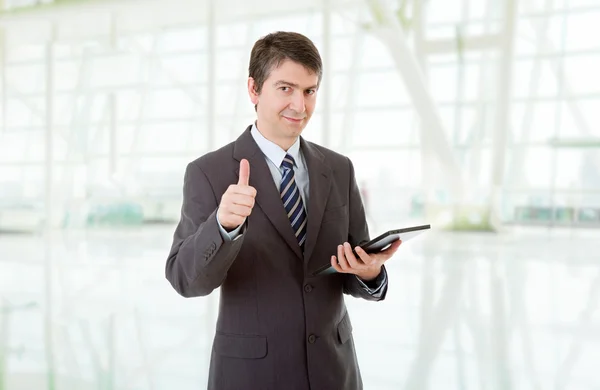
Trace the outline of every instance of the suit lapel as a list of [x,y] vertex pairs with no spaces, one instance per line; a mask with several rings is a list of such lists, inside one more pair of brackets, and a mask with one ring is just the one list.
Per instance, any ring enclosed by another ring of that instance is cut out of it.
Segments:
[[[237,139],[234,149],[234,157],[238,162],[244,158],[248,159],[250,166],[250,175],[249,184],[257,190],[256,202],[278,232],[299,258],[303,258],[302,253],[282,203],[279,192],[275,184],[271,173],[267,165],[264,155],[254,140],[250,131],[252,126],[249,126],[243,134]],[[239,163],[234,171],[239,178]],[[308,177],[312,182],[312,177]],[[310,216],[308,222],[310,224]]]
[[329,195],[331,184],[330,175],[332,174],[331,170],[325,163],[323,154],[317,149],[301,138],[301,149],[306,161],[309,174],[309,200],[307,208],[307,238],[304,251],[304,262],[308,263],[316,244],[326,203]]

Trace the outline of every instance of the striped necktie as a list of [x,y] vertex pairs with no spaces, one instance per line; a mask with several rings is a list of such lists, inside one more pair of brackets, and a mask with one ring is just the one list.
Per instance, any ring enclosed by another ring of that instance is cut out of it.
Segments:
[[286,154],[281,165],[284,170],[283,177],[280,187],[280,195],[282,199],[284,207],[290,220],[292,227],[299,244],[302,249],[306,238],[306,225],[307,219],[300,191],[295,181],[293,165],[296,165],[292,155]]

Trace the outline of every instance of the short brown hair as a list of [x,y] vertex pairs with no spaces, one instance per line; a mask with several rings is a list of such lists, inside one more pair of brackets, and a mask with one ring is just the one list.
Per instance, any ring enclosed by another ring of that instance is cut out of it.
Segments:
[[308,70],[316,74],[318,78],[318,84],[320,84],[322,73],[322,60],[318,51],[313,42],[305,36],[299,33],[278,31],[278,32],[268,34],[257,41],[252,48],[249,65],[249,76],[254,79],[257,93],[261,92],[264,83],[273,69],[278,67],[286,58],[302,65]]

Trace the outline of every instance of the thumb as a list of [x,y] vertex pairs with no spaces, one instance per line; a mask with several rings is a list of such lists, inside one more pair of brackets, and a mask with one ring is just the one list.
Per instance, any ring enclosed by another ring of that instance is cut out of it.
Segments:
[[238,185],[243,185],[248,186],[249,184],[250,167],[249,163],[246,159],[242,159],[240,162],[239,178]]

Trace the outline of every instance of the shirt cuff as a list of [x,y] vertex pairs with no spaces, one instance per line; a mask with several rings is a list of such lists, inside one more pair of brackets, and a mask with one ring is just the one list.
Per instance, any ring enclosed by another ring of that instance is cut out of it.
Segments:
[[234,240],[240,236],[240,233],[245,224],[246,220],[239,226],[231,232],[227,232],[223,226],[221,224],[218,217],[218,213],[217,211],[216,216],[217,221],[219,228],[219,230],[224,241],[230,241]]
[[387,283],[387,273],[383,265],[380,273],[375,280],[369,282],[365,282],[355,275],[359,283],[364,290],[371,295],[376,295],[380,293],[382,289]]

